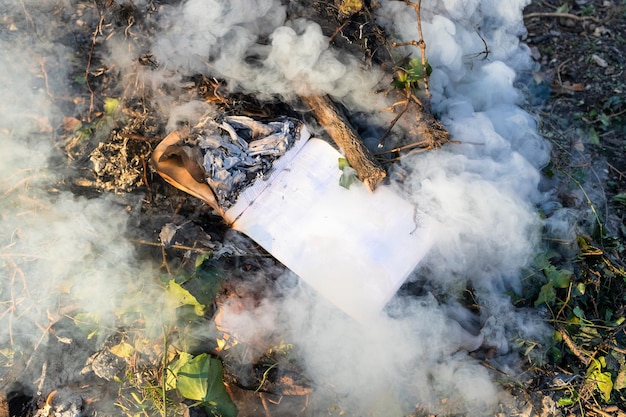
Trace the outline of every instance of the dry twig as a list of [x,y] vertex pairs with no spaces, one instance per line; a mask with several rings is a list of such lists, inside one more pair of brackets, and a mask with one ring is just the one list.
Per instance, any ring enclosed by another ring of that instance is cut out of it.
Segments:
[[[430,95],[428,85],[427,63],[426,56],[426,44],[423,37],[422,27],[421,20],[421,0],[416,1],[418,2],[413,2],[409,0],[404,0],[405,4],[409,6],[413,7],[416,15],[417,25],[419,40],[413,40],[407,43],[419,47],[421,52],[421,61],[422,65],[423,75],[424,88],[427,99],[427,110],[430,111]],[[401,44],[393,44],[396,45],[403,45]]]
[[590,16],[580,16],[573,14],[569,13],[549,12],[537,12],[533,13],[524,14],[524,18],[535,18],[535,17],[539,18],[544,17],[563,18],[567,18],[575,20],[591,20],[597,23],[601,23],[600,19]]
[[85,71],[85,83],[90,93],[90,103],[88,115],[88,122],[91,122],[91,117],[94,110],[95,93],[92,86],[91,87],[90,78],[91,64],[97,41],[98,35],[102,35],[102,25],[104,22],[104,15],[100,11],[98,7],[97,0],[96,2],[96,7],[100,16],[98,24],[92,35],[92,41],[89,52],[88,57],[87,63]]
[[[431,112],[428,73],[428,65],[426,57],[426,44],[423,37],[421,17],[421,0],[415,2],[408,0],[403,0],[406,5],[412,7],[416,13],[417,28],[419,39],[401,43],[393,42],[392,47],[405,46],[414,46],[420,48],[422,69],[421,78],[423,85],[425,97],[424,103],[417,97],[413,90],[415,80],[409,80],[403,89],[404,99],[383,110],[384,111],[390,110],[394,112],[396,106],[402,105],[398,113],[390,123],[390,125],[379,142],[378,147],[382,148],[391,131],[402,118],[408,115],[415,116],[411,121],[403,124],[412,135],[421,137],[424,139],[401,149],[409,149],[417,147],[427,150],[438,148],[449,141],[449,132],[433,116]],[[386,153],[400,150],[399,147]]]
[[569,347],[572,352],[581,362],[587,366],[593,357],[587,353],[582,351],[573,341],[570,337],[566,330],[561,326],[557,324],[556,329],[561,336],[565,344]]

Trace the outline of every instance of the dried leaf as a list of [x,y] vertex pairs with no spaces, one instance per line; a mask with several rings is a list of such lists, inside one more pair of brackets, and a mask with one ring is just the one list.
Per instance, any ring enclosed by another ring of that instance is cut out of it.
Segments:
[[63,129],[67,132],[75,132],[81,128],[82,126],[82,122],[78,119],[74,117],[64,117],[63,120],[62,125],[63,123]]
[[561,83],[561,87],[566,90],[571,91],[577,92],[584,91],[584,85],[581,83],[575,83],[573,84],[568,81]]

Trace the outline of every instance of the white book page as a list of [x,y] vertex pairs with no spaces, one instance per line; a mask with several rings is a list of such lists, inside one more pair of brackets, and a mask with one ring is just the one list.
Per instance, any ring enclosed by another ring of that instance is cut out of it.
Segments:
[[349,190],[339,186],[338,158],[342,155],[321,139],[310,139],[280,171],[276,171],[267,185],[239,215],[231,226],[250,237],[311,286],[352,317],[362,320],[380,312],[431,247],[436,224],[388,186],[380,186],[372,193],[360,182],[354,183]]

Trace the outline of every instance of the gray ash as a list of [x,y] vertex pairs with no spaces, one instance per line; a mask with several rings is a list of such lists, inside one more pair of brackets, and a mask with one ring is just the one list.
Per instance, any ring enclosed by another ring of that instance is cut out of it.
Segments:
[[298,139],[302,124],[299,120],[287,117],[268,122],[261,122],[245,116],[228,116],[219,121],[212,121],[195,128],[192,137],[201,154],[198,162],[204,170],[204,178],[213,191],[220,206],[225,210],[229,208],[235,203],[240,192],[254,183],[257,179],[261,179],[270,172],[275,161],[286,153]]

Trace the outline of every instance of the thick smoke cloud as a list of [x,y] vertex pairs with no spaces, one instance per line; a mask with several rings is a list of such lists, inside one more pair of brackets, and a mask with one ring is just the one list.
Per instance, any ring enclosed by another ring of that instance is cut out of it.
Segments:
[[[403,190],[418,208],[442,223],[433,249],[414,278],[453,295],[444,301],[432,294],[394,299],[385,312],[367,324],[355,323],[303,285],[287,285],[279,298],[266,300],[255,311],[226,310],[224,320],[229,328],[248,338],[280,334],[293,345],[308,374],[320,388],[310,399],[313,409],[336,403],[358,415],[401,415],[411,413],[418,403],[438,411],[486,415],[505,397],[490,373],[467,354],[482,344],[496,347],[506,355],[513,335],[538,337],[542,331],[532,315],[513,311],[505,292],[520,289],[520,273],[536,252],[541,225],[535,208],[547,198],[538,192],[539,170],[549,159],[548,147],[538,135],[534,118],[519,107],[522,98],[514,84],[517,72],[531,69],[528,51],[518,38],[524,31],[521,12],[528,1],[424,0],[424,34],[433,71],[430,84],[433,108],[458,143],[404,160],[397,169],[409,174]],[[2,2],[6,17],[0,34],[2,102],[0,106],[0,138],[7,163],[0,165],[2,301],[7,308],[1,318],[0,343],[22,337],[34,345],[42,335],[35,324],[43,324],[61,300],[105,316],[116,309],[124,294],[125,282],[151,275],[151,269],[138,266],[132,248],[123,238],[128,219],[127,208],[108,197],[89,200],[51,189],[65,174],[49,163],[56,150],[50,139],[63,113],[54,107],[50,95],[71,91],[63,64],[70,53],[58,40],[63,35],[26,30],[36,22],[37,29],[45,26],[48,11],[34,2]],[[163,5],[150,17],[156,33],[150,47],[159,68],[136,66],[140,48],[130,39],[117,35],[107,39],[108,56],[101,57],[108,67],[117,69],[123,83],[140,83],[155,96],[154,107],[170,120],[167,130],[175,129],[177,120],[194,120],[210,106],[196,102],[179,105],[162,92],[180,88],[184,76],[200,73],[227,80],[229,88],[263,96],[280,95],[286,100],[310,91],[330,94],[352,110],[374,115],[389,104],[374,92],[383,76],[376,69],[364,69],[357,59],[332,49],[318,25],[305,19],[287,20],[286,7],[277,0],[191,0],[172,5]],[[386,0],[376,12],[378,22],[400,40],[417,39],[415,15],[403,2]],[[468,312],[453,299],[470,282],[483,309],[478,317]],[[76,7],[68,2],[57,5],[58,9]],[[288,272],[281,281],[292,283],[294,279]],[[48,73],[44,79],[41,66],[52,69]]]

